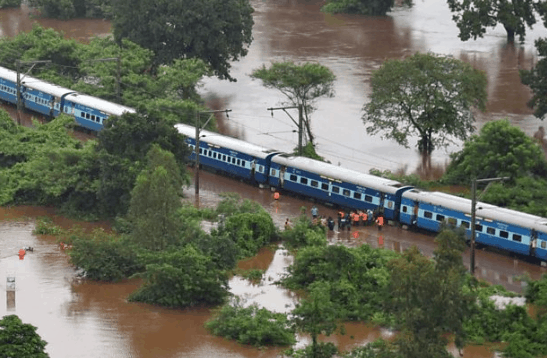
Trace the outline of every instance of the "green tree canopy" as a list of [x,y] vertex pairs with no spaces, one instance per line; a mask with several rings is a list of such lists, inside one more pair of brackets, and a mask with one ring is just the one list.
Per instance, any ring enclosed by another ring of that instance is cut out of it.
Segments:
[[418,135],[420,139],[418,143],[421,152],[429,153],[437,146],[445,146],[454,138],[463,140],[467,138],[469,132],[473,131],[474,120],[472,106],[484,111],[487,97],[485,73],[474,69],[467,63],[448,57],[418,53],[402,60],[395,59],[384,62],[380,69],[373,73],[371,81],[372,92],[369,102],[364,105],[362,118],[369,134],[383,133],[384,138],[394,139],[399,144],[408,147],[409,136]]
[[499,120],[485,124],[478,135],[473,136],[469,141],[465,142],[462,150],[451,155],[451,162],[447,169],[443,179],[452,184],[459,184],[468,185],[473,177],[480,178],[491,178],[508,176],[514,178],[539,175],[543,175],[546,171],[546,163],[541,147],[517,127],[512,125],[508,120]]
[[0,321],[0,357],[3,358],[28,357],[37,358],[46,358],[50,356],[45,351],[45,347],[47,344],[36,332],[36,327],[23,323],[17,315],[6,315]]
[[169,66],[174,59],[191,58],[200,58],[212,68],[214,72],[219,78],[234,80],[229,74],[230,62],[235,61],[247,54],[249,46],[252,40],[253,10],[248,0],[212,0],[208,1],[194,0],[177,1],[167,0],[112,0],[112,23],[114,36],[118,42],[126,38],[154,52],[155,56],[154,62],[156,66],[164,64]]
[[547,113],[547,39],[541,38],[535,41],[535,45],[540,59],[531,70],[519,70],[522,83],[530,87],[533,95],[528,104],[529,107],[534,109],[534,115],[538,118],[543,119]]
[[453,14],[453,19],[460,30],[459,36],[462,41],[466,41],[471,38],[483,37],[488,27],[495,28],[499,23],[504,27],[507,33],[507,40],[513,42],[516,34],[522,43],[526,33],[526,26],[531,27],[536,23],[536,16],[535,12],[536,4],[533,0],[520,0],[516,1],[500,0],[446,0]]
[[[384,16],[392,9],[395,4],[395,0],[330,0],[320,9],[323,11],[329,13],[341,13],[356,14],[376,16]],[[402,2],[406,5],[411,5],[411,0],[406,0]]]
[[183,180],[176,162],[172,153],[163,150],[157,145],[153,145],[147,156],[148,165],[138,176],[134,187],[131,193],[131,200],[128,215],[133,224],[133,231],[131,235],[134,241],[146,249],[159,251],[164,250],[169,246],[182,242],[179,237],[182,223],[177,212],[182,206],[181,200]]
[[15,7],[19,7],[21,4],[22,0],[0,0],[0,9],[2,8]]
[[98,17],[107,16],[110,0],[28,0],[29,5],[40,10],[42,16],[51,18],[68,19],[76,17]]
[[[299,65],[289,61],[283,62],[273,62],[268,69],[264,64],[262,68],[253,70],[251,77],[262,80],[263,84],[266,88],[271,88],[279,90],[289,101],[285,103],[299,108],[299,115],[303,124],[302,132],[306,131],[310,143],[314,144],[314,137],[312,133],[310,113],[314,110],[313,104],[319,97],[332,97],[334,93],[333,89],[335,76],[328,67],[315,63],[306,63]],[[298,128],[300,123],[295,120],[291,118]]]

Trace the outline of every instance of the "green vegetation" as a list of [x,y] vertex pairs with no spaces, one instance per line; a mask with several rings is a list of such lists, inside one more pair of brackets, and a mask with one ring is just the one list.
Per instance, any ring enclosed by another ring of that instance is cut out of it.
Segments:
[[216,314],[214,318],[206,322],[205,326],[212,334],[235,340],[240,343],[259,347],[276,346],[288,346],[296,343],[295,330],[288,318],[286,314],[278,313],[273,313],[263,308],[259,308],[256,304],[248,307],[244,307],[241,301],[236,298],[233,302],[222,307]]
[[46,17],[64,19],[68,19],[76,17],[102,17],[107,15],[111,0],[28,0],[29,6],[39,9],[42,16]]
[[422,153],[431,153],[435,147],[444,146],[451,142],[451,138],[466,139],[469,132],[473,131],[474,118],[472,111],[473,107],[484,110],[487,98],[486,87],[486,74],[482,71],[475,70],[471,65],[453,58],[418,53],[402,60],[395,59],[385,61],[379,69],[373,73],[371,81],[372,92],[369,102],[364,105],[363,121],[369,134],[383,133],[384,138],[394,139],[398,144],[408,147],[408,137],[416,133],[420,137],[418,147]]
[[251,77],[256,79],[260,79],[265,87],[279,90],[288,100],[285,104],[298,107],[299,119],[297,120],[290,117],[297,128],[301,128],[299,124],[301,121],[303,128],[300,129],[304,146],[304,135],[314,148],[314,137],[311,128],[311,114],[315,109],[312,104],[320,97],[333,97],[334,93],[333,88],[334,86],[335,76],[329,68],[315,63],[306,63],[299,65],[289,61],[284,62],[273,62],[268,69],[265,65],[261,68],[253,70]]
[[0,0],[0,8],[18,7],[21,5],[22,1],[23,0]]
[[466,41],[472,38],[483,37],[488,27],[495,28],[499,23],[505,28],[507,35],[507,41],[513,42],[516,34],[523,43],[527,26],[531,28],[536,22],[536,10],[540,3],[532,0],[511,1],[501,0],[446,0],[453,14],[453,19],[460,30],[459,36],[462,41]]
[[47,358],[50,356],[44,351],[47,344],[36,332],[36,327],[23,323],[17,315],[7,315],[0,319],[0,357],[4,358],[17,357]]
[[[538,60],[533,68],[529,70],[524,69],[519,71],[522,83],[530,87],[533,95],[528,104],[529,107],[534,109],[534,115],[538,118],[543,119],[547,113],[547,88],[545,84],[547,76],[547,39],[541,38],[535,41],[535,46],[537,50]],[[545,9],[544,11],[547,12],[547,5],[544,5]]]
[[[329,13],[340,13],[357,14],[375,16],[385,16],[395,5],[395,0],[329,0],[321,9],[321,11]],[[405,0],[402,4],[409,6],[412,4],[412,0]]]
[[253,269],[244,271],[238,270],[236,270],[236,273],[246,279],[255,284],[260,283],[262,279],[265,272],[265,270],[256,269]]

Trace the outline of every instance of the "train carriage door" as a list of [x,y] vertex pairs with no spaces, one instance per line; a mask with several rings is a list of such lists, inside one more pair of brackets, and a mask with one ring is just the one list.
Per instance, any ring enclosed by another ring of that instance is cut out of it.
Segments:
[[385,207],[384,208],[385,200],[385,193],[380,192],[379,199],[378,211],[380,212],[383,216]]
[[414,203],[413,210],[413,214],[411,220],[411,224],[416,225],[417,225],[418,216],[419,210],[419,202],[415,201]]
[[530,242],[529,255],[533,257],[537,256],[536,255],[536,252],[538,235],[537,230],[536,232],[533,228],[531,232]]
[[280,172],[279,183],[280,187],[283,188],[284,186],[284,177],[286,169],[286,167],[285,166],[281,166]]

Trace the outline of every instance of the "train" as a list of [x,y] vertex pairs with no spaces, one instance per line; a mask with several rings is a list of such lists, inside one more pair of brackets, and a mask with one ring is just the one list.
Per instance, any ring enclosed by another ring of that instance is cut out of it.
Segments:
[[[261,185],[303,196],[318,201],[353,210],[373,210],[381,213],[386,219],[411,227],[437,232],[446,224],[464,228],[471,238],[471,200],[440,192],[429,192],[388,179],[360,172],[304,157],[296,156],[205,130],[200,130],[199,148],[196,148],[195,127],[177,123],[176,128],[191,148],[190,161],[196,161],[196,150],[199,150],[200,165],[234,177]],[[547,260],[547,219],[481,202],[476,202],[475,243],[538,259],[544,264]],[[101,130],[104,121],[110,116],[119,116],[125,113],[135,113],[135,109],[79,93],[26,75],[20,89],[22,104],[25,108],[54,118],[61,113],[72,115],[80,126],[95,131]],[[17,103],[16,72],[0,67],[0,99],[13,104]]]

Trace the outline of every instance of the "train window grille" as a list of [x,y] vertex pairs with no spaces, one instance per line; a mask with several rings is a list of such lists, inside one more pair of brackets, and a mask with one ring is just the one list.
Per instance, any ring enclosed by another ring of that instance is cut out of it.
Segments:
[[240,166],[241,164],[241,160],[239,159],[237,159],[237,165]]
[[518,242],[522,242],[522,236],[517,234],[513,234],[512,238],[514,242],[515,241]]
[[483,229],[482,225],[478,224],[475,225],[475,230],[478,232],[482,232],[483,230]]
[[289,180],[295,182],[297,182],[297,176],[295,175],[290,175]]
[[199,151],[201,156],[203,153],[203,148],[199,148],[201,149]]
[[327,191],[329,190],[329,185],[326,183],[322,183],[321,186],[322,190]]
[[227,159],[226,155],[222,155],[222,159],[223,161],[227,161]]
[[436,217],[436,221],[439,221],[440,222],[444,221],[445,217],[444,215],[437,214]]
[[470,222],[464,221],[462,221],[461,224],[461,226],[465,227],[463,228],[469,229],[470,227]]
[[368,202],[372,202],[373,200],[372,196],[369,195],[365,195],[365,201]]
[[361,193],[355,192],[354,193],[354,198],[360,200],[361,200]]
[[494,228],[489,227],[488,226],[486,230],[487,234],[494,235],[495,235],[496,232]]
[[271,169],[271,174],[272,176],[276,176],[277,174],[277,173],[276,169]]
[[428,219],[431,219],[433,217],[433,213],[428,211],[424,211],[424,217]]
[[258,170],[261,174],[262,173],[264,172],[264,167],[261,165],[259,165]]
[[301,177],[300,179],[300,183],[304,185],[307,185],[308,184],[308,180],[307,178]]
[[501,231],[500,229],[500,233],[499,236],[503,238],[507,238],[509,237],[509,233],[506,231]]
[[245,160],[241,160],[241,161],[242,164],[241,164],[244,168],[246,165],[246,161]]
[[406,213],[407,211],[407,206],[402,206],[401,209],[402,212]]
[[215,152],[213,152],[213,159],[217,159],[217,153]]
[[546,241],[542,241],[541,244],[541,248],[545,249],[547,246],[547,245]]
[[336,186],[332,186],[332,192],[338,194],[339,194],[340,190],[340,188]]
[[350,197],[351,195],[350,190],[347,189],[343,189],[343,192],[342,192],[344,196]]
[[315,180],[311,180],[310,185],[313,187],[317,188],[319,185],[319,183]]

